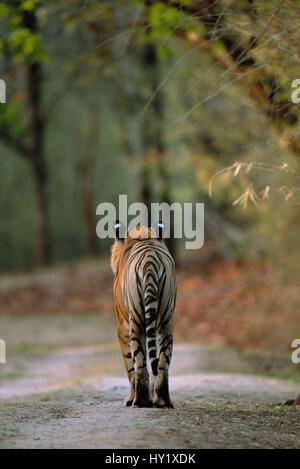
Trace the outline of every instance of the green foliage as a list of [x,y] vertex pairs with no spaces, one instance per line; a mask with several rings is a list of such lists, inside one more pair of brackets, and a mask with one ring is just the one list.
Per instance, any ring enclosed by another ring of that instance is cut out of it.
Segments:
[[10,11],[8,6],[4,4],[0,4],[0,20],[2,20],[2,19],[7,17],[9,15]]
[[42,43],[41,36],[33,33],[28,29],[19,27],[19,28],[12,31],[7,40],[7,44],[10,51],[14,58],[14,60],[19,61],[25,58],[29,58],[31,62],[46,62],[51,58],[45,51],[44,47]]
[[23,128],[23,122],[21,112],[18,103],[10,102],[4,106],[0,105],[0,124],[2,129],[8,130],[12,130],[14,134],[18,134],[22,132]]
[[149,10],[148,18],[151,26],[153,38],[158,37],[168,37],[174,28],[178,28],[184,21],[187,17],[187,15],[166,5],[162,3],[155,3]]
[[186,13],[180,10],[174,9],[173,7],[161,2],[158,2],[148,7],[146,11],[147,13],[147,18],[149,25],[144,33],[142,33],[140,37],[144,40],[149,41],[158,40],[168,40],[176,30],[184,29],[186,31],[194,31],[197,29],[197,25],[196,21]]
[[219,58],[226,53],[226,49],[223,44],[222,41],[217,40],[215,41],[214,41],[212,46],[211,49],[211,53],[213,57]]
[[41,4],[41,0],[23,0],[21,3],[20,8],[21,10],[28,11],[34,10],[35,7],[39,5],[37,4]]
[[[18,63],[27,60],[31,63],[47,63],[50,59],[50,55],[45,50],[41,34],[24,27],[22,20],[22,15],[27,12],[30,12],[46,3],[39,0],[27,0],[17,3],[2,4],[0,7],[1,34],[0,45],[0,57],[7,62]],[[24,91],[16,93],[22,95],[22,99],[16,98],[9,92],[12,88],[9,76],[8,78],[8,90],[10,99],[6,105],[0,107],[0,128],[14,135],[20,134],[26,125],[23,119],[24,115],[24,111],[23,107],[24,101]]]
[[34,10],[41,4],[40,0],[26,0],[16,5],[17,4],[3,5],[0,9],[0,18],[5,19],[2,40],[2,45],[1,50],[6,49],[12,56],[15,61],[20,61],[25,58],[29,59],[32,62],[44,62],[49,60],[49,56],[46,52],[42,43],[42,39],[40,35],[26,28],[22,24],[22,14],[27,11],[29,12]]

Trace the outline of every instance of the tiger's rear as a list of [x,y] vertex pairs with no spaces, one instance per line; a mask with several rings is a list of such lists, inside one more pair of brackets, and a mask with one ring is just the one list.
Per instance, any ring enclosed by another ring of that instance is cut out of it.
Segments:
[[[131,231],[125,240],[117,239],[112,249],[112,266],[115,273],[114,290],[116,311],[118,319],[118,327],[119,339],[130,383],[130,394],[124,403],[138,407],[147,407],[153,405],[157,407],[173,407],[169,396],[168,373],[172,353],[173,335],[173,314],[176,298],[175,264],[167,248],[162,240],[153,238],[153,232],[147,228],[138,227]],[[147,368],[147,354],[150,362],[150,370],[151,392],[149,385],[149,376]]]

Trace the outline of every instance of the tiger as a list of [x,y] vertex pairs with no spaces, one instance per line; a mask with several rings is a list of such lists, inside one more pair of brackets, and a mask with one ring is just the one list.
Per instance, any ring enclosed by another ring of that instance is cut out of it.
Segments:
[[[115,308],[118,324],[118,336],[130,387],[129,394],[124,403],[125,406],[142,407],[174,408],[169,392],[169,368],[172,356],[173,340],[173,316],[176,300],[176,290],[175,263],[162,237],[163,223],[158,224],[159,235],[155,229],[142,226],[137,226],[121,237],[121,223],[115,222],[115,238],[111,254],[111,265],[114,276],[113,292]],[[147,356],[150,364],[150,380],[147,365]]]

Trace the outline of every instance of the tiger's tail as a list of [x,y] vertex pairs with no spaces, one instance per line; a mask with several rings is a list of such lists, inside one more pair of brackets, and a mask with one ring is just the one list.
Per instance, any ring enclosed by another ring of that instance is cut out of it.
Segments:
[[156,340],[156,330],[158,306],[158,274],[153,262],[149,261],[145,263],[143,275],[144,293],[144,305],[146,324],[146,341],[147,351],[153,375],[157,376],[158,370],[157,345]]

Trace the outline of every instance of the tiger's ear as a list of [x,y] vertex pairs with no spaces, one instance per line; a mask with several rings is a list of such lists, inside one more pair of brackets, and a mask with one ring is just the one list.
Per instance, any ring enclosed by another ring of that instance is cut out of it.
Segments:
[[156,236],[157,239],[162,240],[164,238],[165,230],[165,224],[161,221],[160,221],[157,223],[152,227],[155,232]]
[[117,219],[114,225],[115,234],[115,238],[120,241],[124,242],[124,241],[126,237],[126,229],[124,225],[118,220]]

